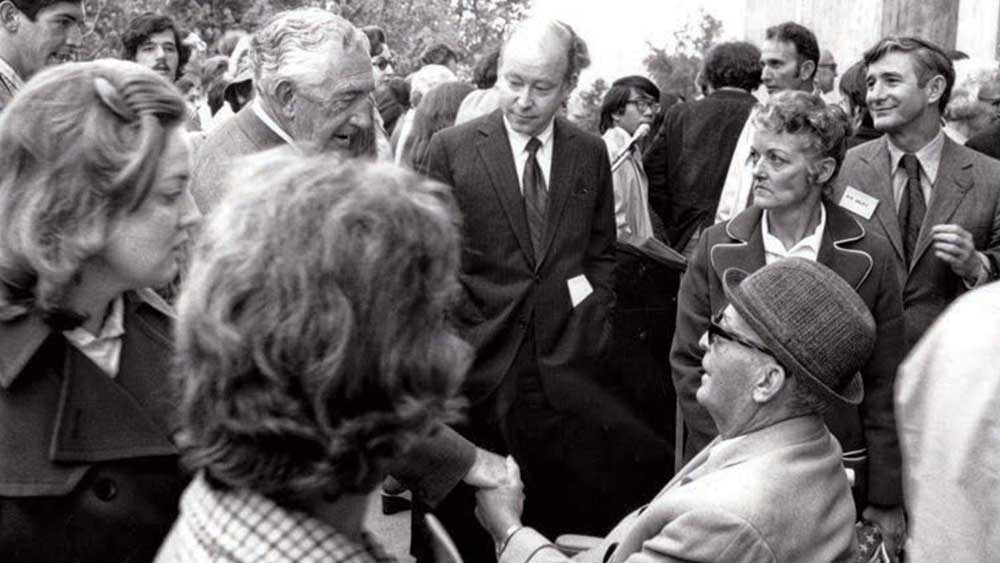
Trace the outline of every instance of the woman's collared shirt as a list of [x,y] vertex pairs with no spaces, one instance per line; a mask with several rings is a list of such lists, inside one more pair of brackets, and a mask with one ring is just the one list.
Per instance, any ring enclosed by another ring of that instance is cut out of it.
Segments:
[[793,257],[800,257],[816,262],[821,245],[823,233],[826,225],[826,215],[825,206],[820,204],[820,219],[814,231],[796,243],[790,249],[786,249],[783,243],[776,237],[769,232],[768,212],[766,210],[762,213],[761,224],[762,235],[765,258],[765,264],[770,264],[781,259]]
[[64,337],[75,347],[103,371],[113,378],[118,374],[122,347],[122,337],[124,333],[124,298],[120,296],[112,302],[111,309],[104,322],[98,335],[94,335],[82,327],[78,327],[72,330],[63,332]]
[[198,474],[183,494],[180,504],[181,514],[163,545],[156,559],[157,563],[192,563],[210,561],[241,562],[267,561],[271,563],[395,563],[395,559],[389,555],[365,532],[362,544],[355,543],[326,523],[300,512],[285,509],[262,495],[246,490],[220,491],[209,485],[203,474]]
[[[632,146],[628,150],[628,154],[620,164],[612,171],[614,187],[617,240],[637,245],[653,237],[653,230],[649,212],[648,193],[648,181],[641,162],[641,158],[636,147]],[[605,132],[603,136],[612,163],[629,145],[631,137],[625,130],[618,127],[612,127]]]

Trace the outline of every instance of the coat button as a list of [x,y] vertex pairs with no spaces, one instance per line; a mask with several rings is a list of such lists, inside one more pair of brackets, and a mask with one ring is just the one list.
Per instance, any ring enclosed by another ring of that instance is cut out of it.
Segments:
[[107,502],[113,500],[117,495],[117,485],[112,479],[106,478],[101,478],[96,480],[93,486],[93,490],[96,497],[101,500]]

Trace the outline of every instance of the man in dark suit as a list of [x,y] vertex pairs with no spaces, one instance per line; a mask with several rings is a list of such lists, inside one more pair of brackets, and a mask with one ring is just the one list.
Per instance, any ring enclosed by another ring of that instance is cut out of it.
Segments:
[[[372,128],[372,108],[370,97],[374,84],[366,36],[345,19],[321,9],[298,9],[279,13],[255,34],[251,44],[256,98],[238,113],[211,131],[199,142],[192,179],[192,191],[201,211],[207,215],[221,198],[225,178],[237,158],[287,144],[303,149],[351,153],[354,149],[354,140]],[[302,37],[314,38],[303,42]]]
[[903,289],[904,312],[908,347],[912,346],[950,302],[967,290],[997,277],[1000,254],[1000,162],[951,141],[941,129],[941,114],[948,101],[955,76],[952,64],[940,47],[917,37],[886,37],[865,54],[868,86],[867,102],[876,128],[886,134],[848,151],[834,194],[835,201],[864,219],[866,227],[888,239],[895,250],[895,267]]
[[704,99],[673,106],[667,113],[661,128],[644,157],[644,164],[649,180],[650,205],[666,226],[667,244],[682,252],[701,230],[713,224],[715,211],[734,149],[756,99],[751,93],[759,86],[762,65],[760,49],[747,42],[730,42],[714,46],[705,57],[703,75],[709,84],[710,92]]
[[[526,520],[550,532],[562,532],[600,516],[590,494],[599,492],[600,473],[614,471],[601,460],[602,438],[589,427],[598,409],[592,383],[609,340],[609,311],[612,306],[615,232],[612,177],[603,141],[554,116],[575,87],[579,71],[589,61],[585,44],[570,27],[558,21],[530,19],[517,25],[503,45],[499,70],[500,110],[435,135],[429,147],[428,173],[452,187],[463,217],[462,300],[455,313],[456,321],[477,353],[464,388],[471,405],[468,422],[458,429],[479,446],[513,455],[523,469],[524,482],[537,495],[526,507]],[[435,512],[458,541],[466,561],[491,561],[493,544],[472,518],[473,492],[459,487]],[[579,518],[562,527],[567,512]]]

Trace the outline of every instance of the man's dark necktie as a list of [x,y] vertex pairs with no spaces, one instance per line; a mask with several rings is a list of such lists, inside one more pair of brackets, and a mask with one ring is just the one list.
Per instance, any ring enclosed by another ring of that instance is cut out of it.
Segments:
[[543,174],[536,158],[536,154],[541,145],[540,140],[533,136],[527,144],[526,149],[529,153],[525,166],[522,179],[526,217],[537,264],[541,261],[543,240],[545,233],[548,196]]
[[907,175],[907,182],[899,202],[898,215],[904,247],[904,255],[908,267],[912,260],[921,226],[926,212],[926,206],[920,180],[920,163],[914,154],[907,153],[902,156],[902,163]]

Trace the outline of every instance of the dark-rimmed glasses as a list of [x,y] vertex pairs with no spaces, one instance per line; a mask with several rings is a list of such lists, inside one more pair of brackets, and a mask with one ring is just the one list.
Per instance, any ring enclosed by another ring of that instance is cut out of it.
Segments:
[[660,105],[655,101],[640,99],[633,100],[628,100],[625,105],[634,104],[636,108],[640,113],[644,113],[648,110],[652,110],[653,113],[658,113],[660,109]]
[[708,341],[710,346],[716,338],[720,338],[735,342],[751,349],[773,356],[775,355],[766,347],[751,341],[737,334],[730,331],[720,324],[723,317],[722,311],[713,316],[708,327]]

